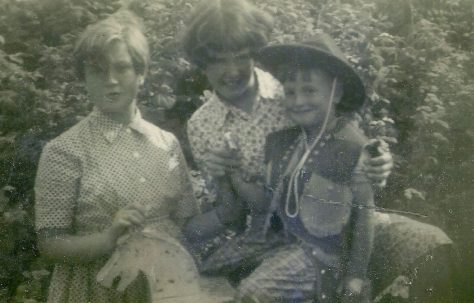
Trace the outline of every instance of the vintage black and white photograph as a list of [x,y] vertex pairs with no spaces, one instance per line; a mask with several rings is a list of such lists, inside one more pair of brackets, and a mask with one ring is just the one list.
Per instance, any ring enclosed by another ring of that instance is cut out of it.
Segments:
[[474,84],[474,0],[0,0],[0,302],[11,303],[474,303]]

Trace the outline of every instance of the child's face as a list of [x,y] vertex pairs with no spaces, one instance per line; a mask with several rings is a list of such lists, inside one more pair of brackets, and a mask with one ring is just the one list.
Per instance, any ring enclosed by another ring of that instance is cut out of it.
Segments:
[[326,114],[329,109],[329,121],[335,118],[335,114],[334,105],[338,102],[342,95],[342,87],[336,84],[336,90],[334,96],[332,105],[329,104],[334,77],[323,70],[317,69],[299,70],[294,73],[293,77],[288,77],[283,84],[286,96],[284,102],[284,106],[289,117],[297,124],[305,128],[318,125],[324,120]]
[[226,101],[231,101],[238,100],[250,87],[252,82],[254,63],[252,58],[251,58],[249,50],[245,49],[238,52],[224,52],[215,54],[213,61],[208,63],[205,69],[205,73],[211,85],[222,98]]
[[126,112],[136,97],[143,77],[135,71],[132,59],[127,48],[126,44],[121,41],[113,41],[108,47],[104,55],[104,61],[99,64],[94,64],[90,63],[85,66],[85,84],[91,101],[103,112],[112,113]]

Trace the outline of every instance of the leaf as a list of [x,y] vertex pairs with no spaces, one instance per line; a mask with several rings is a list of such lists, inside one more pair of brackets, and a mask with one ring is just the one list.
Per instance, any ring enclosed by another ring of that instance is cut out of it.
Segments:
[[450,127],[448,123],[442,120],[437,119],[433,121],[433,123],[441,126],[446,129],[450,129]]
[[48,270],[42,269],[40,270],[32,271],[31,273],[32,277],[36,280],[40,280],[50,275],[50,272]]
[[425,200],[426,196],[426,193],[419,191],[413,188],[412,188],[405,189],[404,194],[404,195],[407,199],[412,200],[413,198],[417,198],[423,200]]
[[8,55],[7,58],[9,60],[12,62],[16,63],[20,65],[24,63],[23,62],[22,56],[25,54],[21,53],[15,53],[17,54]]
[[10,200],[10,198],[6,194],[14,190],[14,187],[8,185],[0,189],[0,213],[3,213],[7,207]]
[[448,139],[442,134],[438,132],[434,132],[432,135],[435,139],[440,141],[444,143],[449,143],[449,139]]

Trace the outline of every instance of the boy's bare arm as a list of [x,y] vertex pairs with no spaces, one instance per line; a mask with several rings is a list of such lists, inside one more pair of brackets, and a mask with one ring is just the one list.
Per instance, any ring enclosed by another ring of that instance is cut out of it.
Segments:
[[269,202],[265,196],[265,193],[263,183],[258,180],[245,180],[242,175],[242,174],[237,171],[231,174],[230,177],[233,187],[235,191],[246,203],[249,210],[252,215],[267,214],[269,206]]
[[200,241],[215,236],[225,229],[229,225],[230,225],[240,218],[241,215],[244,208],[240,199],[235,194],[229,179],[228,177],[222,177],[220,178],[216,178],[218,189],[218,197],[217,197],[219,205],[205,213],[196,215],[189,220],[186,225],[184,231],[189,241]]

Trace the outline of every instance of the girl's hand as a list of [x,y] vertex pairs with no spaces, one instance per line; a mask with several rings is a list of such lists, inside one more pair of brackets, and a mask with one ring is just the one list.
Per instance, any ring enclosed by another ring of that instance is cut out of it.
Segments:
[[114,217],[110,230],[113,238],[116,239],[122,235],[129,227],[136,226],[140,226],[144,223],[145,217],[144,213],[144,209],[136,205],[129,205],[117,211]]
[[207,155],[204,160],[204,166],[206,170],[211,176],[216,177],[223,177],[227,172],[239,167],[240,163],[239,145],[237,141],[230,132],[224,133],[225,147],[221,149],[217,150],[208,150]]
[[216,177],[221,177],[225,176],[227,172],[240,166],[240,160],[236,154],[237,153],[227,150],[217,150],[213,151],[209,151],[203,162],[204,168],[211,176]]

